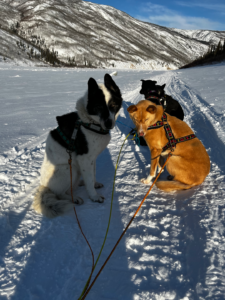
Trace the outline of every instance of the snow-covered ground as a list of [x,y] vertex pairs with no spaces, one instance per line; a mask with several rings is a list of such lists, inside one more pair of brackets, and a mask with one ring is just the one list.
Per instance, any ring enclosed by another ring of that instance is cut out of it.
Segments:
[[[177,193],[166,194],[154,187],[136,218],[98,279],[86,299],[91,300],[166,300],[225,299],[225,104],[225,63],[212,66],[174,71],[119,71],[118,76],[114,78],[123,93],[124,102],[118,120],[132,127],[126,108],[131,104],[143,99],[139,92],[141,85],[140,79],[155,79],[160,84],[166,83],[166,91],[181,103],[185,113],[185,120],[193,129],[206,148],[211,158],[211,172],[203,184],[190,190]],[[74,110],[76,100],[86,91],[88,78],[93,77],[101,83],[105,73],[112,70],[82,70],[16,67],[5,64],[0,66],[0,208],[0,300],[77,300],[91,271],[91,254],[79,230],[73,211],[64,216],[51,220],[35,213],[32,207],[32,195],[38,185],[40,170],[44,152],[46,135],[50,129],[56,126],[55,117]],[[112,220],[107,241],[96,270],[95,275],[103,263],[149,188],[138,181],[149,172],[150,155],[147,147],[138,148],[133,141],[128,141],[123,150],[117,174]],[[83,186],[76,191],[84,197],[84,205],[76,207],[80,221],[96,257],[102,244],[108,220],[115,163],[122,143],[130,129],[118,123],[111,133],[112,138],[108,147],[99,157],[97,163],[97,180],[105,184],[101,192],[107,198],[103,204],[90,202]],[[169,174],[165,171],[160,178],[164,178]]]

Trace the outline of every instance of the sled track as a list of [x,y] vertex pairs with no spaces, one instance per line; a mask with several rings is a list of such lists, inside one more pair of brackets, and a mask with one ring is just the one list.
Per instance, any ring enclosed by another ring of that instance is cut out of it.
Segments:
[[[203,143],[209,153],[212,166],[211,171],[209,175],[201,186],[195,188],[193,197],[187,197],[188,206],[186,206],[186,201],[180,201],[177,205],[182,211],[185,205],[186,213],[183,217],[184,226],[187,238],[191,239],[190,248],[185,250],[187,259],[186,263],[190,273],[193,277],[193,284],[196,283],[195,290],[190,294],[196,299],[223,299],[225,292],[225,272],[224,268],[225,264],[225,242],[224,233],[225,227],[222,221],[224,216],[225,182],[224,184],[225,156],[224,133],[225,132],[224,117],[215,112],[213,108],[195,91],[190,88],[173,73],[171,74],[152,78],[158,79],[158,83],[167,83],[167,93],[179,101],[183,108],[185,113],[185,120],[192,128],[196,134]],[[205,249],[199,249],[202,253],[202,258],[199,251],[199,257],[193,258],[192,251],[198,247],[198,239],[205,239]],[[202,236],[195,236],[195,230],[199,227],[202,232]],[[194,262],[196,266],[193,265],[193,271],[191,266]],[[198,264],[200,269],[196,271]],[[210,265],[209,269],[206,265]],[[191,274],[194,270],[195,274]]]

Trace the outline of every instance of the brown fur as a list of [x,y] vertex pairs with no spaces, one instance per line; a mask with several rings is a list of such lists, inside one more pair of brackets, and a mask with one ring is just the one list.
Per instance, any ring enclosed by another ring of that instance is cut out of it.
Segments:
[[[204,181],[210,170],[210,160],[205,148],[198,138],[195,138],[191,140],[177,144],[172,156],[169,160],[166,166],[167,170],[173,177],[173,181],[160,181],[156,183],[157,187],[167,192],[178,190],[189,189],[194,186],[201,184]],[[140,136],[144,136],[151,153],[151,158],[153,159],[151,162],[150,174],[147,178],[140,180],[147,185],[151,182],[152,178],[156,176],[157,166],[160,170],[160,156],[163,147],[167,144],[168,140],[163,127],[151,130],[146,129],[161,119],[163,112],[162,106],[156,105],[148,100],[142,100],[136,105],[132,105],[127,109],[136,127],[137,132]],[[194,134],[192,130],[185,122],[167,114],[167,120],[172,129],[173,135],[177,138],[192,134]],[[168,150],[161,154],[165,157],[171,151]]]

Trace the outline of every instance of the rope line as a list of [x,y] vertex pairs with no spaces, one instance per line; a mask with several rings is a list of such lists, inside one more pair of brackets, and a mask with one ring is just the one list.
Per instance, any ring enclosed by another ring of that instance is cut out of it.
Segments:
[[115,168],[113,184],[112,194],[111,199],[111,205],[110,209],[108,225],[107,227],[105,236],[99,253],[95,263],[92,271],[80,296],[78,299],[79,300],[83,299],[83,296],[86,291],[91,279],[91,277],[96,267],[102,252],[105,245],[105,244],[107,237],[110,225],[112,212],[113,202],[115,186],[116,174],[118,166],[121,153],[123,147],[125,142],[128,138],[130,134],[130,132],[126,137],[120,149],[119,156],[118,154],[117,162]]
[[[75,207],[74,205],[74,210],[77,222],[81,232],[85,240],[88,245],[91,252],[92,258],[92,268],[91,273],[88,280],[86,284],[83,292],[85,292],[87,289],[89,285],[92,275],[94,271],[94,254],[92,249],[83,231],[80,223],[78,217]],[[71,188],[71,192],[72,202],[74,203],[73,195],[72,182],[72,159],[71,154],[72,153],[68,152],[70,157],[68,161],[70,168],[70,172]]]
[[[93,286],[95,282],[104,268],[110,258],[118,245],[120,241],[126,232],[132,222],[139,211],[142,205],[146,199],[154,185],[162,172],[168,161],[171,156],[171,151],[168,155],[167,159],[164,164],[154,181],[143,199],[140,204],[138,208],[129,222],[116,243],[114,247],[107,258],[97,274],[89,287],[86,291],[85,295],[80,299],[83,300],[84,300]],[[122,151],[122,148],[121,149]]]

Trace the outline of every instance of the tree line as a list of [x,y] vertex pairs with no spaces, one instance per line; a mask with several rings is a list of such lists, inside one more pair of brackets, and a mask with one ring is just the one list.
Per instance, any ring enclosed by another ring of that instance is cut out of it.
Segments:
[[220,40],[216,47],[216,45],[210,45],[207,52],[203,55],[192,62],[186,65],[181,67],[180,69],[192,67],[200,65],[212,63],[213,62],[225,60],[225,39],[224,41]]

